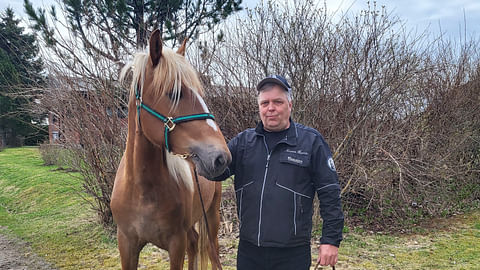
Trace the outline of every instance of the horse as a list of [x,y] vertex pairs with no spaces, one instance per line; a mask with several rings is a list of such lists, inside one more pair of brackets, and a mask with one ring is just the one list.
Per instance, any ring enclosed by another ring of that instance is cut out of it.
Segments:
[[[202,85],[195,70],[184,58],[186,43],[185,40],[177,52],[163,46],[160,31],[156,30],[150,35],[148,52],[138,52],[133,60],[122,69],[120,78],[124,78],[133,70],[128,107],[128,130],[125,150],[116,174],[110,204],[114,220],[117,225],[117,234],[122,270],[137,269],[140,251],[149,242],[168,252],[171,270],[183,269],[186,251],[188,258],[188,270],[197,269],[198,260],[202,269],[207,267],[209,258],[213,269],[222,269],[218,258],[219,250],[217,234],[220,222],[221,183],[207,180],[221,174],[231,161],[231,155],[226,144],[224,137],[204,101]],[[199,233],[194,227],[198,222]],[[210,225],[207,230],[204,223]],[[201,241],[207,237],[210,241]]]

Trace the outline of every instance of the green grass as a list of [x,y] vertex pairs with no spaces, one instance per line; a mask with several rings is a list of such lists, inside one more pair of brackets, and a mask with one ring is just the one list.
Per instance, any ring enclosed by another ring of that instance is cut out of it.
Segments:
[[[60,269],[120,269],[120,263],[115,239],[108,235],[96,221],[96,216],[89,204],[82,196],[81,181],[78,174],[58,170],[53,166],[44,166],[37,148],[10,148],[0,152],[0,226],[7,227],[0,232],[12,234],[30,243],[35,252]],[[152,266],[158,263],[165,266],[167,262],[161,261],[166,255],[159,253],[157,248],[147,247],[142,254],[140,262],[142,266]]]
[[468,214],[449,219],[433,220],[422,229],[423,233],[390,235],[366,233],[358,234],[347,234],[343,243],[338,269],[480,269],[480,214],[478,210]]
[[[81,181],[78,174],[58,170],[53,166],[43,166],[37,148],[11,148],[0,152],[0,228],[0,233],[8,233],[21,238],[31,244],[34,251],[60,269],[120,269],[119,256],[116,245],[116,240],[103,231],[102,227],[96,223],[96,216],[88,203],[82,198]],[[337,269],[480,269],[480,211],[476,210],[467,214],[447,219],[432,220],[429,225],[412,229],[416,234],[390,234],[370,233],[360,228],[345,228],[345,239],[340,249],[340,257]],[[148,245],[141,254],[140,269],[167,269],[166,252]],[[313,259],[317,257],[317,251],[313,249]],[[235,242],[233,236],[231,241],[222,241],[228,243]],[[224,267],[224,269],[234,269],[234,267]]]

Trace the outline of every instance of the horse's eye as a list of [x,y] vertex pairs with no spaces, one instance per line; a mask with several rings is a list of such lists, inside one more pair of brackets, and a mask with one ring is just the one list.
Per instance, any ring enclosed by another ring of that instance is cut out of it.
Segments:
[[181,92],[178,94],[172,91],[170,92],[168,92],[167,95],[170,100],[173,101],[176,99],[178,99],[178,100],[182,98],[182,92]]

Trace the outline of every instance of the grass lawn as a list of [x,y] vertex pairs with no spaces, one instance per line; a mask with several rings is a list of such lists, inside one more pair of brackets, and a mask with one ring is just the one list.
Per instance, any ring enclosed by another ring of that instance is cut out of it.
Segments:
[[[96,223],[96,215],[91,209],[89,204],[83,197],[81,182],[78,174],[56,170],[56,166],[44,166],[37,148],[8,148],[0,153],[0,226],[7,227],[1,233],[9,233],[21,238],[31,244],[33,250],[60,269],[120,269],[119,255],[116,245],[116,240],[103,231],[102,227]],[[163,254],[157,254],[159,250],[148,246],[142,253],[141,266],[162,264]],[[167,262],[163,262],[164,267]]]
[[[81,180],[77,174],[58,170],[53,166],[43,166],[37,148],[8,148],[0,153],[0,223],[0,233],[16,235],[31,244],[33,250],[60,269],[120,269],[119,257],[115,238],[110,237],[95,221],[96,217],[89,204],[82,197]],[[351,228],[346,234],[340,250],[340,259],[337,269],[480,269],[480,210],[447,219],[432,220],[430,225],[416,228],[417,233],[405,235],[391,235],[363,232]],[[142,252],[139,269],[168,269],[165,252],[148,245]],[[221,243],[236,242],[233,235],[231,239]],[[223,269],[235,269],[232,264]]]
[[480,211],[477,210],[467,214],[445,219],[432,219],[429,224],[415,229],[416,233],[412,234],[401,234],[357,233],[347,233],[342,244],[338,269],[439,269],[480,269]]

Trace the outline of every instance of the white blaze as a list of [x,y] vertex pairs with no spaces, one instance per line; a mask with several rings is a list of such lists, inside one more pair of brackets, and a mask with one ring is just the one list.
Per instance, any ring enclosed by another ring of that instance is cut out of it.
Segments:
[[[197,98],[202,106],[204,111],[207,113],[209,113],[209,110],[205,102],[201,96],[195,91],[193,91],[196,95]],[[216,122],[211,119],[206,119],[208,125],[212,127],[215,130],[213,131],[218,131],[218,128]]]

